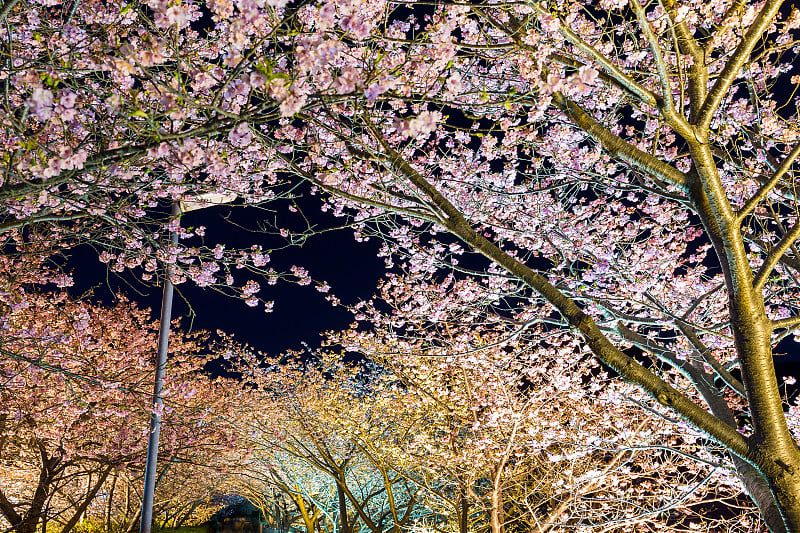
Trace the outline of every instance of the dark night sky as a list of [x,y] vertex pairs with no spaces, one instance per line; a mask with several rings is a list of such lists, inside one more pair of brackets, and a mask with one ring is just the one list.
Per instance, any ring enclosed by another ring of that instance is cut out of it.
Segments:
[[[233,270],[238,284],[252,278],[259,282],[262,288],[259,295],[266,300],[275,300],[274,311],[266,314],[263,305],[253,308],[246,306],[242,300],[223,295],[209,288],[199,288],[189,281],[176,287],[172,319],[181,317],[184,328],[214,331],[219,330],[236,335],[236,339],[264,352],[277,354],[288,349],[301,349],[301,340],[316,346],[320,332],[346,328],[353,320],[352,314],[342,306],[334,307],[311,285],[303,286],[281,281],[272,286],[253,274]],[[269,265],[280,272],[295,264],[306,268],[314,280],[325,281],[332,287],[331,291],[346,304],[355,303],[358,299],[371,297],[383,270],[383,261],[376,257],[378,242],[357,242],[349,228],[313,236],[301,247],[291,247],[271,252]],[[227,248],[248,247],[253,244],[261,244],[265,251],[284,245],[286,241],[255,231],[244,231],[229,221],[254,229],[266,212],[255,208],[220,206],[186,214],[182,218],[182,226],[206,225],[205,243],[213,247],[217,243],[225,244]],[[154,319],[159,317],[162,288],[130,283],[131,273],[119,275],[108,273],[105,266],[98,261],[96,252],[87,247],[74,252],[70,261],[76,283],[74,293],[79,294],[95,286],[95,296],[108,302],[114,292],[121,291],[140,304],[151,308]],[[316,204],[313,222],[325,227],[337,226],[343,221],[320,213]],[[189,303],[195,315],[191,323]],[[304,213],[310,218],[312,213],[309,207]]]

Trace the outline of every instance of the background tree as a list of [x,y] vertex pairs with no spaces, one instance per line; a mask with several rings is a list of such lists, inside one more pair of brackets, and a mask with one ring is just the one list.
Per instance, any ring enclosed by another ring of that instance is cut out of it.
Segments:
[[[701,434],[688,431],[678,439],[663,418],[667,413],[642,411],[644,396],[633,387],[609,378],[576,340],[563,331],[546,331],[547,326],[530,324],[524,332],[516,326],[465,325],[452,299],[469,280],[450,283],[447,291],[438,286],[415,292],[398,289],[404,281],[396,277],[385,284],[382,296],[399,296],[363,312],[384,328],[367,331],[355,329],[330,337],[333,343],[368,355],[390,372],[404,392],[395,392],[379,419],[408,438],[372,439],[376,452],[423,487],[445,496],[452,516],[473,516],[468,530],[484,528],[494,531],[546,531],[566,527],[593,530],[693,530],[703,522],[710,531],[749,530],[757,521],[750,508],[742,512],[743,495],[737,478],[729,466],[719,463],[719,449],[713,451]],[[442,310],[436,324],[428,322],[428,304]],[[704,513],[717,515],[718,521],[701,518]],[[467,531],[467,523],[459,519],[460,531]],[[375,310],[391,306],[392,313]],[[415,420],[413,426],[404,422],[405,417]],[[592,385],[584,386],[588,375]]]
[[[179,232],[180,242],[176,246],[158,237],[178,227],[180,221],[169,218],[170,205],[210,207],[216,203],[263,204],[293,197],[292,185],[276,174],[282,163],[254,148],[252,131],[238,114],[250,115],[250,85],[262,90],[268,76],[256,71],[245,73],[248,84],[242,86],[235,60],[223,61],[215,38],[197,31],[213,30],[210,19],[201,24],[198,19],[211,16],[210,6],[176,4],[167,19],[159,11],[170,6],[135,2],[123,5],[94,2],[43,4],[13,0],[0,7],[1,34],[6,44],[0,52],[0,144],[2,151],[0,238],[4,254],[36,254],[67,256],[78,246],[84,258],[90,248],[111,272],[135,271],[138,281],[159,282],[165,263],[173,265],[173,283],[192,282],[244,299],[249,306],[273,305],[259,294],[261,287],[252,277],[266,277],[271,284],[283,278],[303,284],[312,283],[307,272],[297,267],[281,271],[269,266],[270,256],[261,244],[247,244],[238,249],[229,242],[207,243],[202,219],[192,214]],[[254,4],[259,21],[241,19],[232,33],[218,27],[241,47],[254,36],[249,25],[259,33],[293,18],[296,13]],[[274,228],[274,247],[290,245]],[[259,120],[268,122],[278,115],[268,110]],[[251,274],[236,271],[246,267]]]
[[427,511],[419,506],[415,483],[400,476],[386,464],[375,460],[361,447],[353,424],[357,423],[362,430],[374,424],[372,401],[383,402],[384,398],[364,384],[370,378],[358,375],[358,369],[334,365],[316,368],[304,364],[296,368],[287,367],[271,366],[267,370],[251,367],[244,373],[260,387],[255,403],[259,407],[250,411],[240,420],[253,446],[252,468],[245,471],[244,484],[252,488],[271,487],[282,491],[296,505],[298,517],[309,531],[320,530],[349,533],[364,530],[376,533],[401,530],[416,516]]
[[[62,531],[70,531],[87,513],[101,490],[109,494],[119,475],[140,476],[147,441],[141,437],[153,408],[149,402],[157,325],[149,318],[149,313],[122,299],[112,308],[72,300],[63,292],[37,292],[25,284],[26,264],[2,258],[2,303],[5,313],[2,319],[0,373],[0,454],[1,462],[0,513],[15,532],[36,532],[38,525],[54,521]],[[161,472],[164,478],[162,497],[172,491],[175,498],[169,502],[173,511],[188,498],[186,492],[178,493],[175,470],[184,469],[184,474],[202,480],[202,468],[221,468],[220,458],[235,445],[233,432],[210,414],[221,405],[229,404],[235,396],[224,392],[229,385],[210,380],[202,371],[207,359],[196,353],[201,349],[201,337],[178,335],[174,343],[167,386]],[[54,279],[60,279],[58,272],[49,272]]]
[[[296,522],[309,530],[364,529],[373,531],[427,525],[441,531],[547,531],[565,527],[612,531],[693,531],[700,527],[708,531],[751,531],[758,522],[730,465],[719,462],[720,452],[688,429],[679,439],[657,414],[641,412],[642,396],[636,389],[608,380],[582,351],[576,342],[558,342],[564,331],[549,336],[554,346],[548,351],[538,345],[543,331],[530,331],[509,341],[509,331],[465,329],[446,338],[440,330],[424,337],[427,342],[450,342],[465,351],[452,356],[419,356],[425,345],[418,336],[405,337],[396,330],[350,331],[331,337],[331,342],[371,355],[378,367],[343,369],[338,352],[325,355],[324,372],[309,367],[302,371],[278,365],[239,367],[243,376],[260,390],[238,418],[254,452],[235,489],[258,500],[279,490],[296,504]],[[598,381],[591,391],[584,391],[580,384],[589,373]],[[408,329],[421,324],[409,309],[403,316]],[[403,494],[413,495],[413,507],[403,503]],[[349,516],[346,527],[340,517]]]

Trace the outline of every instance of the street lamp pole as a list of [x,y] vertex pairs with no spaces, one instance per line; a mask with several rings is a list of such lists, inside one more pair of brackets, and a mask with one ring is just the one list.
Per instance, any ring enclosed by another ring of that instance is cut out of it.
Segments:
[[[166,367],[174,289],[171,281],[172,267],[168,263],[163,288],[162,301],[153,397],[153,411],[151,415],[143,499],[140,526],[140,533],[150,533],[151,531],[158,448],[163,402],[161,395]],[[173,218],[180,215],[181,211],[179,201],[173,201],[171,214]],[[178,241],[178,231],[172,231],[170,235],[170,241],[174,247]]]
[[[140,522],[140,533],[150,533],[152,525],[153,504],[156,479],[157,458],[159,437],[163,407],[163,400],[161,395],[166,367],[171,319],[173,296],[173,285],[170,279],[173,271],[172,265],[168,264],[166,268],[166,272],[163,290],[153,397],[153,412],[151,416],[141,517]],[[236,194],[207,193],[177,201],[173,201],[171,213],[172,220],[184,213],[212,206],[230,203],[236,199]],[[170,235],[170,241],[173,246],[177,245],[179,232],[177,227]]]

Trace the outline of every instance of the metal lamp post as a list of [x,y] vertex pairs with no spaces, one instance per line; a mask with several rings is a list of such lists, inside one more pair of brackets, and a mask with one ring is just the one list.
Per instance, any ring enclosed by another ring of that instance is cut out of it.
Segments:
[[[153,412],[151,416],[141,517],[140,522],[140,533],[151,533],[154,495],[156,476],[158,446],[163,406],[162,391],[167,359],[172,308],[174,289],[171,281],[172,271],[172,265],[167,265],[162,297],[162,301],[153,397]],[[172,203],[171,218],[177,217],[182,213],[200,209],[214,205],[221,205],[235,200],[237,194],[202,194],[187,200],[176,201]],[[178,241],[178,231],[172,231],[170,235],[170,242],[175,246]]]

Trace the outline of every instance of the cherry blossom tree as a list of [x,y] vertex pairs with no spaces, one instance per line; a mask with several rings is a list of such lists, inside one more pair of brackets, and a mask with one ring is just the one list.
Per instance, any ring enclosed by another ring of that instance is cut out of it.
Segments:
[[[780,0],[661,1],[442,3],[240,1],[113,3],[8,0],[1,9],[4,173],[0,194],[7,209],[2,228],[10,246],[64,247],[85,240],[101,244],[112,269],[139,268],[151,276],[159,259],[186,265],[185,273],[200,283],[226,283],[227,273],[212,258],[226,250],[200,246],[161,247],[152,240],[153,224],[143,223],[158,203],[205,192],[240,195],[247,204],[270,200],[303,183],[330,198],[327,209],[356,226],[358,238],[384,238],[387,263],[405,268],[417,283],[448,287],[445,271],[472,282],[453,298],[462,320],[547,326],[581,340],[601,362],[645,393],[644,409],[672,411],[675,439],[694,428],[726,453],[771,531],[800,531],[800,455],[795,438],[794,406],[784,404],[773,365],[773,348],[798,326],[798,225],[793,166],[799,152],[796,103],[788,92],[800,13]],[[429,305],[427,316],[437,328],[446,311]],[[229,264],[262,262],[248,254],[228,257]]]
[[[790,67],[798,14],[781,11],[781,2],[704,4],[687,2],[642,5],[636,0],[629,3],[571,4],[557,8],[537,3],[484,6],[440,5],[423,23],[398,21],[351,34],[344,12],[326,23],[322,8],[308,27],[308,49],[316,51],[342,41],[343,52],[330,61],[319,52],[311,62],[299,53],[291,71],[296,92],[309,85],[330,99],[295,110],[305,122],[305,144],[295,144],[294,171],[332,192],[334,210],[357,209],[356,220],[393,212],[396,216],[378,229],[387,240],[386,256],[402,255],[412,273],[425,280],[450,267],[499,287],[498,304],[479,302],[475,314],[526,324],[536,318],[575,332],[604,364],[649,395],[648,408],[666,407],[728,451],[745,486],[772,531],[800,529],[798,451],[773,368],[773,346],[797,326],[793,244],[799,234],[791,168],[798,153],[796,116],[778,82]],[[365,72],[363,97],[356,84],[338,91],[348,68]],[[474,259],[459,260],[464,246],[491,261],[489,268]],[[658,363],[648,368],[634,358],[638,349]],[[386,92],[368,76],[386,76]],[[427,311],[434,322],[444,311],[432,307]],[[333,93],[356,94],[339,103]],[[322,35],[322,30],[339,21],[339,29]],[[541,300],[553,307],[541,314]]]
[[[34,247],[39,254],[64,255],[79,245],[90,246],[112,272],[136,271],[139,281],[159,282],[164,262],[171,265],[173,283],[191,280],[201,287],[211,287],[269,311],[273,303],[260,297],[261,286],[252,276],[265,277],[270,285],[283,278],[304,285],[313,282],[300,266],[282,272],[271,267],[269,250],[257,243],[237,249],[228,243],[206,243],[202,217],[192,214],[182,228],[178,218],[169,218],[170,204],[180,204],[182,217],[187,211],[229,202],[252,205],[293,198],[292,185],[276,174],[282,163],[259,150],[248,122],[238,117],[248,105],[251,84],[242,85],[233,60],[212,67],[218,57],[210,34],[191,45],[198,32],[188,27],[201,17],[200,6],[135,3],[113,5],[102,2],[58,4],[11,0],[0,8],[3,37],[9,46],[1,52],[2,111],[0,139],[3,148],[0,198],[4,207],[0,222],[0,240],[6,253],[26,254]],[[270,7],[255,24],[261,32],[268,25],[281,25],[284,18]],[[255,71],[245,73],[255,89],[264,86],[268,76]],[[239,47],[247,44],[238,37],[250,32],[243,18],[234,31]],[[159,238],[170,231],[177,231],[181,240],[177,245]],[[278,247],[291,244],[273,227]],[[220,93],[218,83],[232,74],[226,89]],[[268,111],[260,120],[267,122],[275,115]],[[235,272],[247,268],[251,275]]]
[[380,423],[372,419],[381,413],[371,405],[387,400],[378,391],[366,390],[358,370],[338,364],[317,368],[306,365],[273,365],[265,369],[251,365],[242,370],[249,382],[258,383],[259,388],[240,420],[241,427],[252,444],[251,466],[243,470],[242,487],[245,492],[259,491],[271,493],[276,489],[295,505],[297,518],[309,532],[320,531],[350,533],[357,531],[401,531],[415,518],[428,512],[418,504],[416,483],[400,476],[390,466],[370,455],[362,446],[358,431],[374,430]]
[[[370,355],[391,371],[403,392],[389,391],[379,421],[397,429],[384,438],[366,438],[371,455],[379,455],[429,491],[442,497],[462,532],[481,527],[474,517],[481,517],[486,528],[494,532],[517,530],[548,531],[566,527],[590,530],[692,531],[702,523],[701,508],[718,516],[718,521],[706,519],[702,526],[715,531],[750,530],[757,521],[751,507],[742,515],[739,510],[744,497],[733,471],[719,463],[719,451],[703,445],[703,436],[689,430],[678,440],[657,414],[642,412],[643,395],[630,386],[609,380],[577,343],[563,332],[528,331],[515,335],[506,328],[459,327],[462,321],[441,317],[449,332],[428,330],[428,335],[408,334],[410,329],[428,326],[422,315],[408,310],[387,320],[371,319],[396,324],[392,329],[373,331],[352,330],[332,337],[330,341]],[[451,343],[439,356],[430,354],[430,342]],[[427,302],[449,296],[422,291]],[[593,375],[592,387],[581,386],[587,375]],[[397,329],[400,315],[406,323]],[[359,435],[369,435],[369,429],[361,429]],[[458,355],[443,354],[460,350]]]
[[[113,308],[71,300],[64,292],[39,292],[24,282],[29,272],[24,263],[0,256],[2,287],[2,358],[0,362],[0,455],[1,461],[0,514],[15,531],[33,533],[39,524],[56,522],[62,531],[70,531],[89,510],[101,491],[111,495],[118,476],[140,476],[145,451],[147,422],[154,407],[149,403],[156,326],[146,312],[121,298]],[[181,335],[172,344],[171,372],[166,384],[165,432],[162,444],[164,461],[159,474],[163,477],[161,497],[175,508],[184,503],[191,491],[180,492],[177,471],[202,480],[202,469],[223,469],[222,459],[232,463],[226,452],[235,447],[234,433],[212,415],[220,404],[232,404],[236,395],[224,393],[231,386],[218,383],[202,374],[206,359],[196,354],[201,348],[201,337]],[[60,279],[58,272],[50,271],[51,278]],[[37,274],[49,272],[40,265]]]

